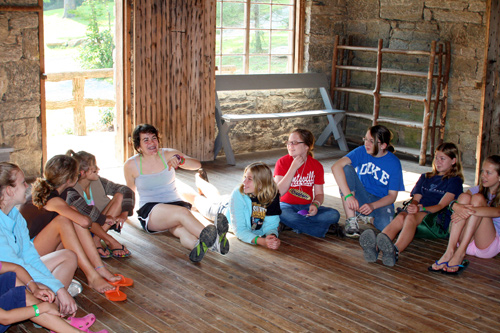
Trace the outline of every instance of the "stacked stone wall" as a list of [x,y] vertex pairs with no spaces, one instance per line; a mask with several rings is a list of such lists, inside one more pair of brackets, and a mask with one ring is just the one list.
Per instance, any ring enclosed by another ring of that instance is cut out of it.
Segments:
[[[40,175],[42,159],[40,113],[41,98],[40,93],[40,71],[38,37],[38,14],[31,12],[4,12],[0,11],[0,145],[14,148],[14,152],[10,155],[10,160],[20,166],[28,177]],[[9,5],[3,1],[1,5]]]
[[[434,0],[423,1],[413,0],[354,0],[350,1],[330,0],[310,1],[311,25],[306,39],[307,59],[307,71],[331,73],[334,36],[338,34],[343,37],[352,36],[354,45],[376,47],[378,39],[383,38],[385,47],[393,49],[416,50],[429,50],[432,40],[451,43],[451,62],[447,120],[446,125],[445,140],[458,143],[463,153],[463,161],[466,166],[474,166],[481,105],[481,89],[486,29],[486,1]],[[392,117],[397,116],[405,119],[422,120],[423,104],[400,101],[381,100],[381,115]],[[384,78],[384,90],[414,94],[425,94],[425,82],[419,83],[398,77]],[[395,144],[403,146],[420,147],[420,131],[389,125],[395,135]],[[421,59],[407,60],[397,56],[389,57],[384,56],[384,66],[420,71],[426,71],[428,61]],[[349,110],[371,113],[373,109],[373,102],[371,97],[350,94]],[[359,139],[370,124],[356,119],[348,119],[346,133],[348,137]],[[353,75],[352,85],[365,86],[374,80],[366,73]],[[354,63],[365,66],[373,66],[376,60],[365,55],[361,55],[354,59]]]
[[[244,92],[218,92],[222,113],[242,114],[265,113],[276,113],[309,110],[316,110],[324,108],[321,96],[318,89],[295,89],[291,90],[252,91]],[[238,153],[284,147],[284,142],[288,139],[288,135],[294,128],[307,128],[317,137],[327,124],[326,117],[308,117],[300,118],[248,121],[238,122],[232,126],[229,135],[233,150]]]

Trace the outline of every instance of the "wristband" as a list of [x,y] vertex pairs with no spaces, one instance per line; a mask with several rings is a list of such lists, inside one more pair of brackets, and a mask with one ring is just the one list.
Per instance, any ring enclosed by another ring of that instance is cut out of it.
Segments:
[[354,195],[351,193],[348,194],[344,196],[344,201],[346,201],[346,199]]
[[458,200],[455,200],[451,201],[448,207],[449,211],[452,211],[450,212],[454,213],[453,206],[457,201]]
[[26,289],[27,289],[31,292],[32,292],[30,287],[29,286],[30,283],[34,282],[34,280],[29,281],[26,285]]
[[35,312],[35,317],[38,317],[40,315],[40,311],[37,305],[36,304],[32,305],[32,306]]
[[419,208],[419,212],[426,212],[426,208],[422,206],[420,207]]
[[259,237],[260,236],[256,236],[254,240],[255,245],[258,245],[257,241]]
[[318,209],[319,209],[319,204],[315,201],[313,201],[312,204],[313,205]]
[[172,156],[175,157],[176,157],[179,163],[179,165],[183,165],[185,162],[185,158],[179,155],[180,154],[176,154]]

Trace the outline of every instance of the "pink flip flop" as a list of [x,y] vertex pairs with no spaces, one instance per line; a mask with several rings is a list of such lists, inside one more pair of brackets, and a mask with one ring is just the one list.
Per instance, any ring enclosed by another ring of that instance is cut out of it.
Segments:
[[119,286],[124,287],[132,286],[134,282],[131,278],[127,278],[120,274],[115,274],[115,276],[117,276],[121,277],[121,279],[117,281],[114,282],[108,281],[111,285],[115,286]]
[[[83,331],[86,331],[95,323],[96,319],[95,315],[92,313],[80,318],[75,317],[71,317],[67,318],[67,320],[71,326]],[[50,331],[51,333],[55,333],[54,331]]]

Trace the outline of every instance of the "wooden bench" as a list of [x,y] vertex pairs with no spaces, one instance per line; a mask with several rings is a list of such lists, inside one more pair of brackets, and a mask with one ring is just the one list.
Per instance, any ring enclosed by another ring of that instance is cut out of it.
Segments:
[[[333,109],[331,100],[328,92],[329,86],[327,78],[324,73],[304,73],[300,74],[267,74],[245,75],[216,75],[216,108],[215,113],[217,126],[219,131],[215,141],[214,152],[214,160],[223,147],[228,164],[235,165],[235,157],[229,139],[228,134],[230,130],[230,125],[241,121],[281,119],[299,117],[327,116],[328,124],[316,141],[316,144],[322,146],[332,134],[337,141],[340,149],[344,151],[348,151],[347,144],[341,126],[341,121],[345,115],[345,111]],[[302,89],[305,88],[319,88],[324,103],[325,109],[319,110],[300,110],[293,112],[271,113],[263,114],[259,113],[245,114],[222,114],[217,93],[223,91],[262,90],[289,89]]]

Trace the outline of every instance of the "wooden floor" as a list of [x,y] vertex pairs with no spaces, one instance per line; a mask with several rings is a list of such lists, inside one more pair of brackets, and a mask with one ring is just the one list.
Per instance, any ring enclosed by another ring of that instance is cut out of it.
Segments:
[[[128,300],[121,303],[110,302],[102,295],[88,288],[83,274],[79,271],[76,276],[84,286],[84,292],[76,297],[80,316],[92,311],[98,319],[92,330],[107,329],[111,332],[227,331],[312,331],[316,332],[335,331],[351,332],[374,331],[417,331],[421,332],[468,331],[500,331],[500,259],[483,260],[471,257],[468,269],[461,276],[449,276],[428,272],[427,267],[443,253],[446,243],[442,241],[415,240],[401,256],[396,266],[390,269],[379,262],[372,264],[365,263],[358,241],[330,236],[322,239],[288,231],[281,234],[282,246],[275,252],[243,243],[230,234],[230,252],[225,256],[210,252],[200,264],[190,263],[187,252],[169,233],[149,235],[142,231],[134,217],[117,238],[133,252],[133,256],[125,259],[108,259],[104,262],[113,271],[135,279],[135,286],[121,289],[128,295]],[[286,150],[276,150],[271,152],[237,155],[237,166],[227,166],[223,158],[204,164],[211,182],[218,186],[223,194],[231,191],[240,181],[244,167],[252,161],[261,160],[272,165]],[[328,148],[320,148],[316,154],[327,170],[326,205],[335,207],[343,214],[330,167],[344,153]],[[429,171],[429,166],[421,167],[414,161],[403,161],[406,189],[410,191],[421,172]],[[9,332],[43,332],[28,322],[10,328]],[[177,177],[187,184],[193,184],[193,172],[180,171]],[[474,181],[472,170],[468,170],[466,183],[472,185]],[[409,193],[402,193],[398,200],[403,200]]]

